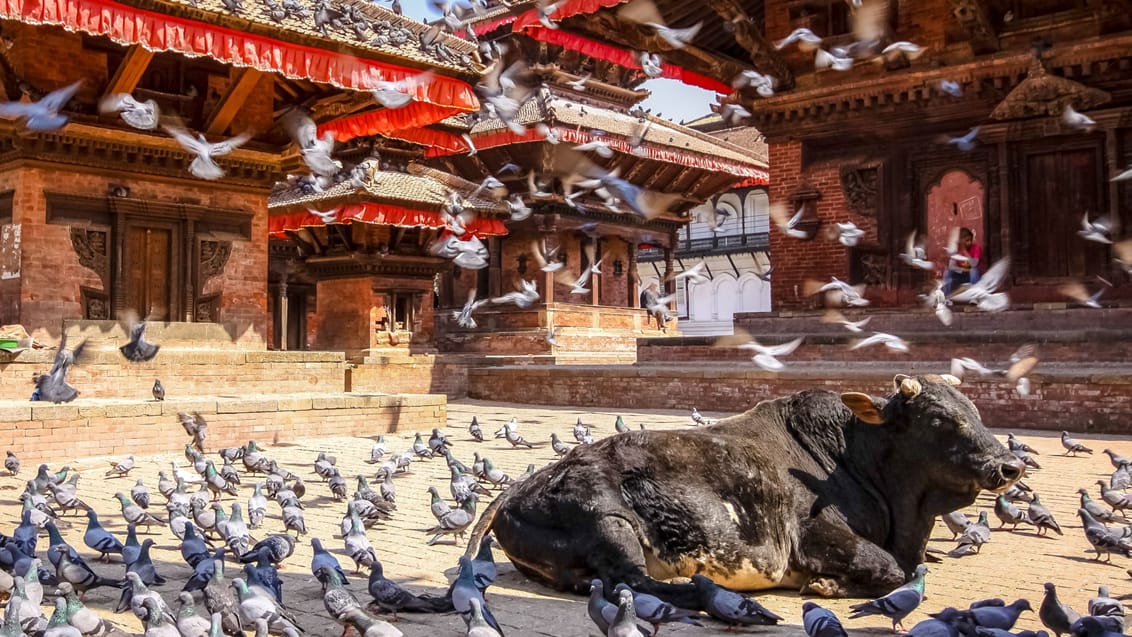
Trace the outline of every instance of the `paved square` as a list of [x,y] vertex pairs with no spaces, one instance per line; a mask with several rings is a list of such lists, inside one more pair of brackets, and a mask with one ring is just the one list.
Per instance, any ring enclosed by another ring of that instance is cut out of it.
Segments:
[[[1014,432],[1042,453],[1036,458],[1044,467],[1026,478],[1062,526],[1065,535],[1042,538],[1020,526],[1018,532],[997,531],[978,555],[930,564],[926,601],[905,623],[908,627],[940,608],[989,597],[1029,598],[1036,610],[1041,600],[1043,581],[1056,582],[1063,600],[1082,612],[1099,584],[1109,585],[1115,597],[1132,589],[1126,569],[1132,567],[1132,560],[1114,557],[1111,566],[1094,562],[1076,516],[1079,487],[1087,487],[1098,501],[1095,480],[1107,479],[1113,468],[1100,449],[1107,448],[1132,457],[1132,438],[1076,436],[1097,451],[1092,457],[1064,457],[1057,434],[1045,432]],[[363,463],[378,432],[371,437],[258,441],[267,455],[302,477],[307,486],[305,515],[309,532],[283,571],[285,601],[310,635],[340,635],[342,629],[325,614],[318,584],[310,574],[310,537],[320,537],[349,572],[352,562],[344,553],[338,529],[346,504],[331,501],[328,488],[312,470],[319,450],[334,455],[352,495],[358,473],[372,476],[376,466]],[[612,434],[616,412],[534,407],[466,400],[450,403],[447,430],[456,456],[469,465],[476,450],[514,477],[530,464],[542,467],[555,457],[548,443],[552,430],[569,442],[573,423],[580,416],[598,438]],[[408,474],[396,477],[397,509],[393,519],[368,531],[387,575],[418,592],[445,588],[465,547],[443,542],[429,548],[425,528],[432,525],[427,487],[434,484],[447,497],[449,472],[442,458],[414,462]],[[585,612],[585,599],[560,594],[526,580],[496,551],[501,576],[488,593],[489,602],[508,636],[539,635],[566,637],[598,634]],[[143,478],[163,513],[164,499],[157,492],[157,471],[188,465],[182,454],[147,455],[139,448],[131,479],[104,479],[107,458],[59,458],[52,469],[68,464],[82,473],[78,494],[98,511],[105,527],[124,538],[126,528],[113,493],[127,492],[137,478]],[[191,572],[177,551],[177,541],[166,528],[154,528],[154,560],[169,583],[158,589],[175,608],[177,592]],[[464,635],[463,622],[455,615],[433,616],[405,614],[397,626],[408,636]],[[34,476],[35,466],[25,466],[19,478],[0,478],[0,528],[8,534],[18,524],[23,481]],[[665,429],[691,426],[688,412],[636,411],[620,413],[630,427]],[[787,619],[791,634],[800,634],[800,610],[803,599],[787,590],[759,596],[760,602]],[[121,577],[121,563],[101,564],[81,542],[86,518],[75,516],[62,535],[103,575]],[[513,416],[519,418],[521,435],[542,447],[512,450],[506,441],[491,439],[491,434]],[[415,430],[406,422],[398,432],[384,435],[391,454],[410,448]],[[98,589],[88,594],[87,605],[101,610],[117,603],[116,590]],[[718,623],[703,629],[687,626],[662,628],[662,634],[725,635]],[[845,622],[847,628],[887,633],[887,620],[875,617]],[[252,532],[258,537],[283,530],[279,507],[272,501],[263,530]],[[938,524],[928,549],[944,553],[954,547],[945,528]],[[994,528],[993,500],[984,494],[967,512],[973,519],[979,510],[987,510]],[[481,444],[471,440],[466,427],[475,415],[489,439]],[[351,579],[350,589],[365,603],[369,602],[364,573]],[[128,613],[110,616],[129,630],[140,632],[140,624]],[[844,618],[851,600],[816,600],[834,609]],[[1018,628],[1041,628],[1035,614],[1025,613]],[[245,478],[238,501],[246,504],[252,482]],[[45,556],[46,536],[37,545]],[[235,566],[228,566],[228,578],[235,577]],[[704,411],[711,419],[727,415]],[[224,498],[225,507],[236,499]]]

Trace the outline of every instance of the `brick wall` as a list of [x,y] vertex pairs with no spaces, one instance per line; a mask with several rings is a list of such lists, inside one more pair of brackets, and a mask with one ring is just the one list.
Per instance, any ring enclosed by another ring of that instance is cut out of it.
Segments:
[[[694,405],[705,411],[744,411],[759,402],[805,389],[823,388],[835,391],[863,391],[878,395],[891,394],[891,373],[872,374],[851,369],[838,373],[823,370],[807,374],[772,374],[767,372],[664,366],[515,367],[474,368],[469,370],[468,397],[507,402],[530,403],[536,398],[539,405],[561,405],[576,408],[635,409],[691,409]],[[1031,395],[1021,398],[1007,384],[976,381],[963,383],[962,390],[976,404],[986,425],[993,427],[1018,427],[1098,433],[1128,433],[1128,423],[1132,421],[1132,373],[1085,374],[1035,372],[1031,377],[1033,387]]]
[[347,386],[350,392],[357,393],[377,392],[393,394],[410,393],[443,394],[451,398],[464,397],[467,392],[467,364],[459,360],[446,360],[442,357],[431,355],[415,355],[411,356],[387,358],[378,356],[367,356],[364,362],[346,370]]
[[182,400],[159,403],[106,403],[95,405],[58,405],[32,404],[0,407],[0,448],[11,449],[29,466],[45,461],[56,461],[93,456],[183,451],[186,436],[176,417],[177,411],[199,411],[209,424],[206,450],[245,444],[251,438],[270,446],[274,441],[321,436],[370,435],[394,432],[407,427],[425,430],[446,425],[447,402],[443,396],[402,395],[398,396],[299,395],[282,398],[245,400],[235,399]]
[[312,348],[322,350],[359,350],[371,347],[371,334],[374,330],[371,315],[381,301],[375,294],[369,277],[325,280],[317,283],[316,333],[312,342]]

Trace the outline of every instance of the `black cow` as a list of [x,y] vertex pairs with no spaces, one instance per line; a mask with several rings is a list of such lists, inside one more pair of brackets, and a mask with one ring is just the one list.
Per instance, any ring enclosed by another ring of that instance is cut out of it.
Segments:
[[1024,465],[985,429],[975,406],[953,386],[960,382],[952,376],[896,376],[894,395],[886,399],[861,394],[806,391],[768,402],[709,427],[671,431],[634,431],[575,448],[560,461],[515,485],[494,501],[476,528],[470,547],[489,529],[519,571],[556,589],[586,593],[593,577],[655,594],[688,609],[700,607],[692,586],[659,581],[700,573],[731,589],[805,588],[826,596],[877,596],[905,582],[922,559],[935,516],[972,504],[982,488],[1001,492],[1023,475]]

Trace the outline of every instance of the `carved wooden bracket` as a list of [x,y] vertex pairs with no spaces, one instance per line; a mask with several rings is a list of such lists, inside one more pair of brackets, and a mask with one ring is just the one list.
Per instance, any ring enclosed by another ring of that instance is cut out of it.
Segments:
[[231,254],[233,244],[229,241],[201,240],[199,244],[198,261],[198,289],[203,289],[208,280],[222,274]]
[[72,248],[79,258],[80,265],[93,271],[99,276],[104,290],[109,289],[110,268],[109,253],[109,247],[110,237],[108,229],[90,229],[82,227],[70,227],[70,235]]
[[955,17],[967,33],[975,53],[986,53],[999,50],[1000,46],[997,35],[990,18],[988,3],[984,0],[951,0]]
[[706,4],[717,14],[733,27],[735,40],[739,45],[749,52],[753,63],[761,72],[772,75],[778,82],[778,90],[787,90],[794,87],[795,80],[794,75],[779,52],[771,45],[760,31],[756,22],[750,17],[737,0],[706,0]]
[[845,199],[850,208],[862,215],[873,217],[877,215],[879,204],[880,174],[880,164],[855,165],[847,164],[841,166],[840,175],[840,180]]

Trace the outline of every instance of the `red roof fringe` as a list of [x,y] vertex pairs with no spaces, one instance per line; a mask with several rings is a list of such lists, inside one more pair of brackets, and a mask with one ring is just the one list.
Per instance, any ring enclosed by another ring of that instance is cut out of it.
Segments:
[[[400,227],[413,227],[444,228],[446,224],[438,212],[412,209],[383,203],[366,202],[359,204],[349,204],[341,207],[338,216],[339,223],[355,222],[354,221],[379,225],[388,225]],[[300,229],[327,225],[318,216],[306,211],[293,213],[269,216],[269,236],[279,238],[287,238],[286,231],[295,231]],[[504,236],[509,234],[502,220],[480,217],[476,217],[465,224],[466,233],[481,238],[492,236]]]

